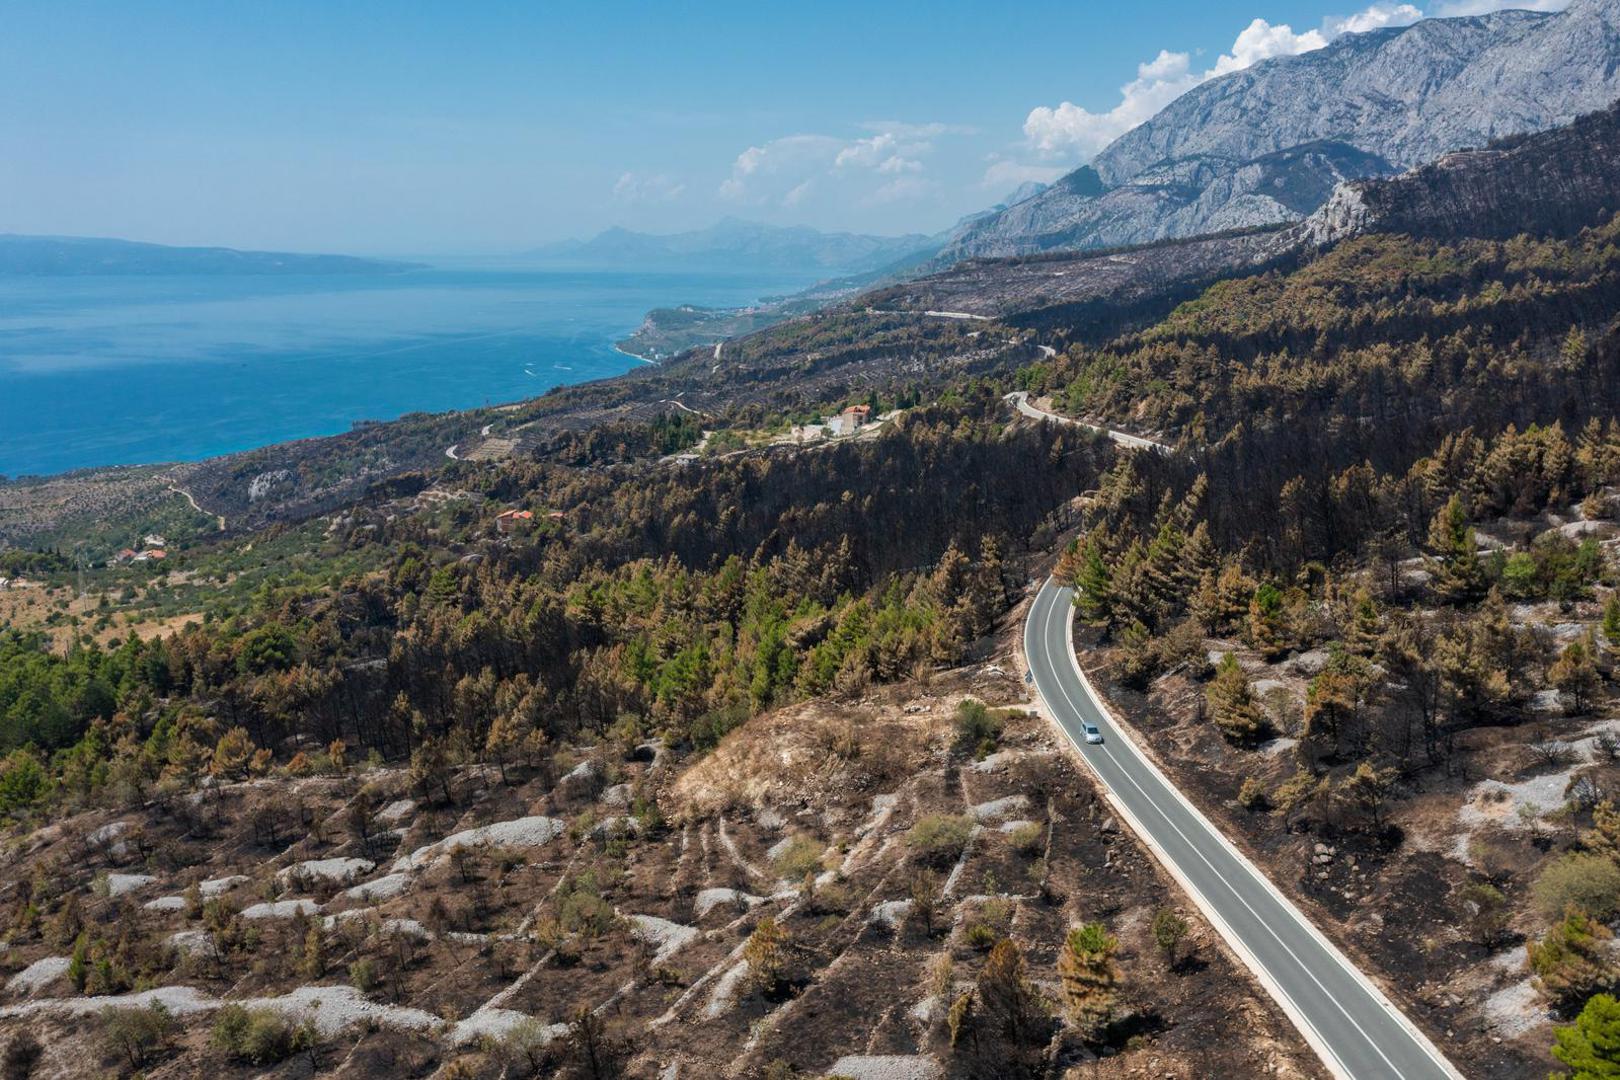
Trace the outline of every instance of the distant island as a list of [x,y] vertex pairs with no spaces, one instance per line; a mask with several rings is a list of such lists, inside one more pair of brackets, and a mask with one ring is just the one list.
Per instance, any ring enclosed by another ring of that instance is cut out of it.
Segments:
[[673,234],[648,234],[617,227],[606,230],[589,240],[567,240],[538,248],[524,254],[531,261],[572,266],[656,268],[677,265],[683,269],[718,268],[746,272],[773,269],[816,269],[831,274],[853,274],[885,270],[894,264],[920,260],[935,252],[944,238],[916,234],[888,237],[849,233],[828,233],[804,226],[784,227],[727,218],[705,229]]
[[0,234],[0,275],[43,276],[210,274],[219,275],[340,275],[396,273],[418,268],[421,264],[338,255],[249,251],[220,247],[181,247],[116,239]]

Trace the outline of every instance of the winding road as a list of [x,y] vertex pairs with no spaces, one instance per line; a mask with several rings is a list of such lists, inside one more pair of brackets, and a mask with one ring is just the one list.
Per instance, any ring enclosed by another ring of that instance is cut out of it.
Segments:
[[223,515],[213,514],[203,509],[192,494],[187,490],[171,480],[168,486],[168,490],[185,498],[194,511],[205,516],[210,516],[216,519],[218,530],[222,532],[226,530],[226,520]]
[[[1345,1080],[1462,1080],[1461,1075],[1393,1003],[1305,918],[1169,781],[1114,721],[1077,662],[1072,639],[1072,591],[1048,579],[1033,601],[1025,624],[1024,648],[1034,686],[1048,714],[1103,783],[1110,803],[1161,861],[1298,1028],[1332,1074]],[[1084,743],[1081,720],[1097,725],[1105,741],[1097,746]]]
[[1169,453],[1172,448],[1161,442],[1072,418],[1040,409],[1029,402],[1027,391],[1016,391],[1005,395],[1005,400],[1011,402],[1020,413],[1031,418],[1049,420],[1064,424],[1088,428],[1103,434],[1119,445],[1133,449],[1145,449],[1160,453]]

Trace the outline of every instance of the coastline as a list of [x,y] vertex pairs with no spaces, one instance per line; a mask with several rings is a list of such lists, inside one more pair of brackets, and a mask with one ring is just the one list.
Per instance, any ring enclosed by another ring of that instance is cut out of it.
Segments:
[[[627,270],[571,275],[522,270],[485,273],[439,268],[367,279],[364,310],[331,301],[347,280],[280,278],[272,300],[255,299],[256,277],[196,275],[135,281],[113,275],[74,279],[69,293],[50,301],[31,280],[0,278],[0,296],[31,335],[0,367],[0,475],[43,477],[120,465],[200,461],[299,440],[343,435],[357,418],[379,420],[476,408],[490,401],[528,400],[555,386],[590,382],[661,364],[655,353],[633,352],[630,336],[649,311],[676,298],[718,308],[799,286],[795,277],[703,273],[648,275]],[[140,322],[118,314],[136,302],[171,304],[174,324],[161,333],[161,346],[146,344]],[[87,307],[109,313],[103,332],[83,333],[72,315]],[[35,353],[58,359],[20,371]]]
[[615,342],[612,346],[614,351],[643,363],[659,366],[660,361],[646,357],[640,355],[621,348],[619,343]]

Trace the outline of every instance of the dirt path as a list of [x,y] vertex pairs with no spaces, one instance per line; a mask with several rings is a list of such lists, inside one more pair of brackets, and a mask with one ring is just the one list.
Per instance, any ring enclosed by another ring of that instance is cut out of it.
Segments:
[[183,496],[197,513],[215,518],[217,523],[217,529],[222,532],[226,530],[226,520],[223,515],[211,514],[200,506],[192,494],[186,489],[171,481],[167,489],[171,492]]

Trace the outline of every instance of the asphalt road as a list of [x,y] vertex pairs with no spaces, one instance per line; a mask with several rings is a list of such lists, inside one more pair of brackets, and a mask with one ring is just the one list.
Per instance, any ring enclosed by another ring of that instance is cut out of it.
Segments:
[[1039,409],[1029,402],[1027,391],[1016,391],[1006,395],[1005,399],[1011,402],[1020,413],[1031,418],[1048,420],[1063,424],[1087,428],[1103,434],[1116,443],[1127,448],[1149,450],[1160,453],[1168,453],[1171,448],[1165,444],[1140,436],[1130,434]]
[[[1049,712],[1111,793],[1115,805],[1278,1002],[1334,1075],[1360,1080],[1436,1080],[1461,1076],[1426,1038],[1241,855],[1220,834],[1117,729],[1078,667],[1071,643],[1072,591],[1047,581],[1033,602],[1026,623],[1024,644],[1034,684]],[[1096,725],[1105,736],[1103,745],[1086,745],[1080,731],[1082,718]]]

